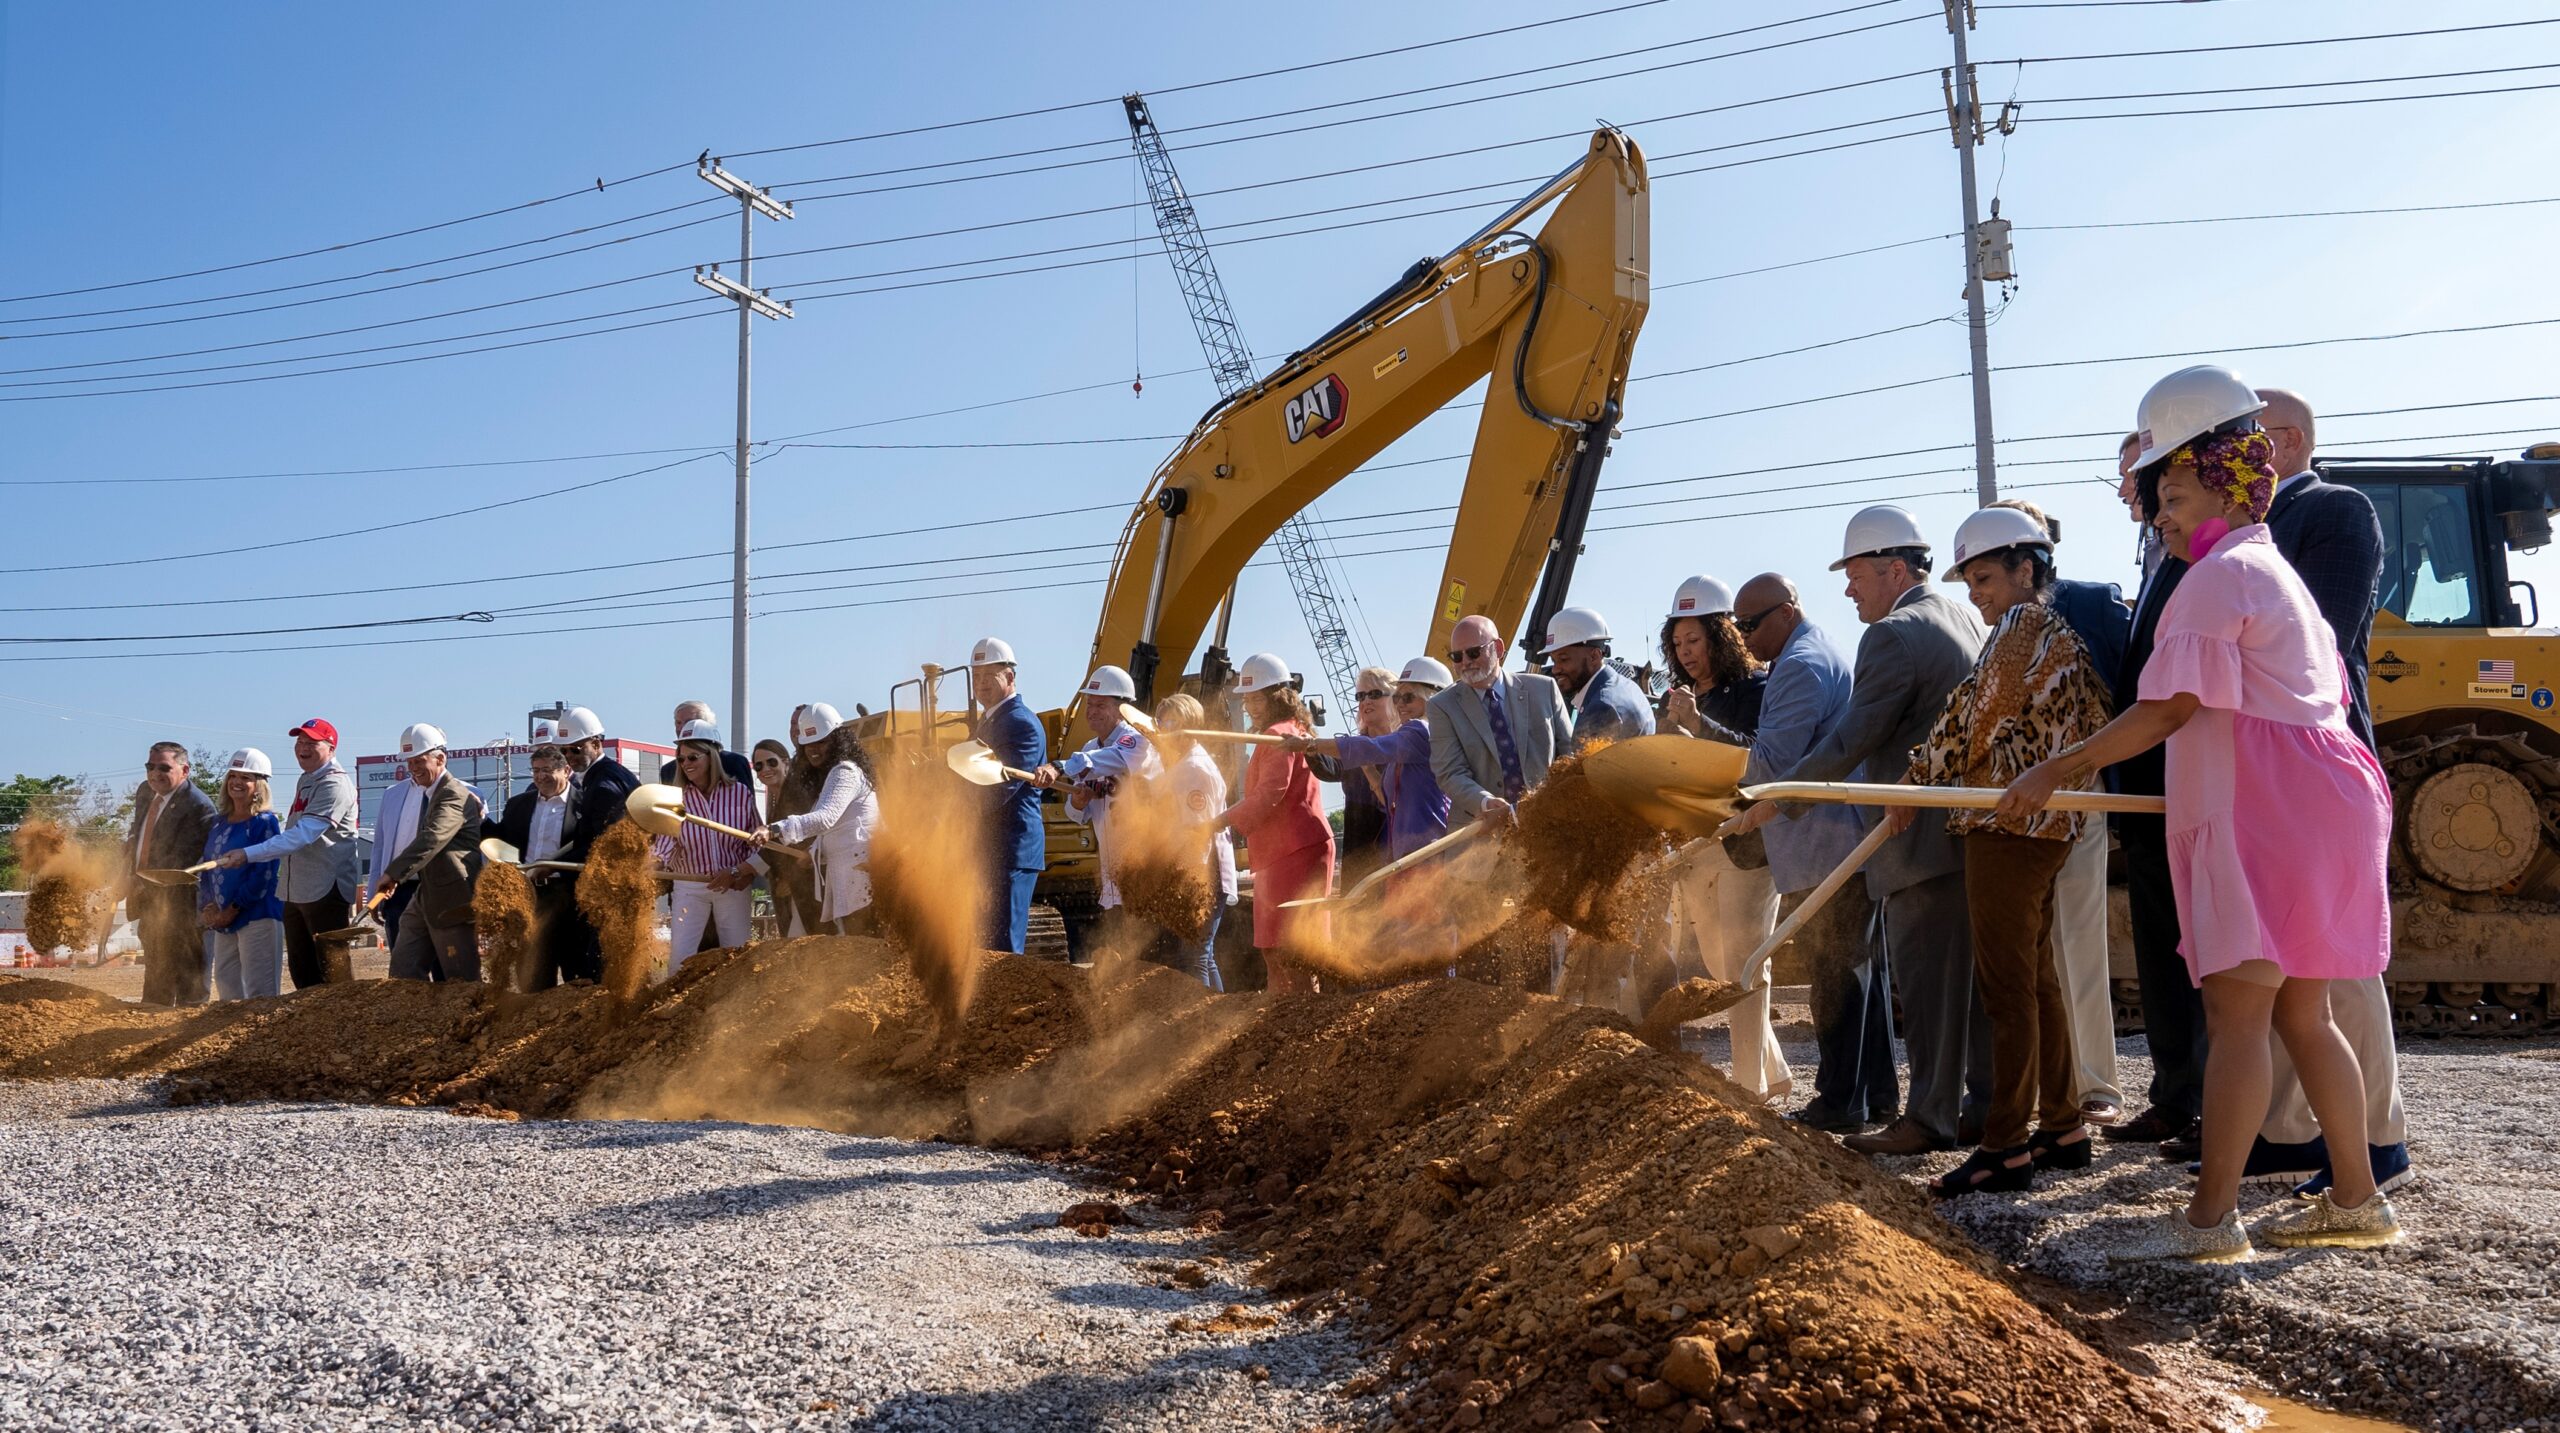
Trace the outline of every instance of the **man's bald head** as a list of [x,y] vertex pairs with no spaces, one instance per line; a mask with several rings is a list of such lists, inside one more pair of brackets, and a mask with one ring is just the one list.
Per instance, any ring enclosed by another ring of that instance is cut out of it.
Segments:
[[1733,620],[1751,654],[1763,663],[1775,662],[1804,619],[1796,586],[1783,575],[1773,572],[1760,574],[1745,582],[1736,595]]
[[1461,619],[1454,627],[1451,640],[1450,664],[1457,679],[1480,689],[1490,685],[1500,670],[1505,653],[1505,645],[1490,617],[1471,615]]
[[2257,416],[2258,422],[2268,434],[2275,449],[2274,464],[2280,479],[2307,471],[2317,447],[2315,418],[2309,403],[2299,394],[2284,389],[2259,389],[2256,396],[2267,405]]

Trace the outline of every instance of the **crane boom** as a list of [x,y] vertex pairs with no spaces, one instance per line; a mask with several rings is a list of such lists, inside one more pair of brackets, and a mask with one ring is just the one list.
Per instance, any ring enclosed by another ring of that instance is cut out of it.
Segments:
[[[1260,547],[1325,491],[1479,379],[1491,378],[1423,651],[1441,651],[1457,619],[1478,612],[1534,645],[1565,597],[1649,300],[1649,186],[1641,150],[1620,130],[1602,128],[1577,160],[1446,254],[1418,262],[1378,296],[1244,390],[1219,400],[1164,463],[1123,528],[1096,633],[1094,662],[1127,661],[1143,699],[1166,661],[1178,673],[1196,648],[1228,586]],[[1533,236],[1522,227],[1553,206]]]
[[[1206,237],[1143,95],[1124,95],[1124,104],[1160,236],[1221,398],[1231,398],[1254,387],[1257,369],[1211,257]],[[1272,544],[1297,599],[1318,661],[1338,701],[1352,691],[1360,663],[1308,514],[1292,514],[1273,535]],[[1227,662],[1223,626],[1207,655],[1204,674],[1213,685],[1224,677]]]

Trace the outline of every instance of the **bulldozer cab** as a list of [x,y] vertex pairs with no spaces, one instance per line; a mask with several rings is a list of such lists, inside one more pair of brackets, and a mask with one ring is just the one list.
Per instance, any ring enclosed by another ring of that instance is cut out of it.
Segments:
[[2550,508],[2560,485],[2560,454],[2501,462],[2349,459],[2324,461],[2319,467],[2326,480],[2360,489],[2372,501],[2381,529],[2383,559],[2376,604],[2404,623],[2419,627],[2513,629],[2539,624],[2538,596],[2529,583],[2511,579],[2506,553],[2536,550],[2551,540]]

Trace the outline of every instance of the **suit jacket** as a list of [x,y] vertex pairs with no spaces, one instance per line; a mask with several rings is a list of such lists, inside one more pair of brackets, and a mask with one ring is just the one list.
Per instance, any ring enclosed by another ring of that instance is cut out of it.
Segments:
[[[539,796],[537,789],[529,787],[508,799],[496,820],[483,820],[479,833],[482,838],[495,837],[508,843],[529,858],[533,815]],[[552,859],[569,859],[565,854],[575,840],[578,828],[581,790],[579,778],[572,777],[566,795],[566,807],[562,819],[560,853],[555,853]],[[574,887],[574,872],[527,872],[529,880],[539,889]]]
[[[1483,694],[1461,681],[1431,696],[1426,709],[1435,779],[1451,801],[1452,821],[1475,817],[1503,788],[1503,772]],[[1561,691],[1552,679],[1532,673],[1503,673],[1496,676],[1495,689],[1500,690],[1526,790],[1534,790],[1555,760],[1573,749],[1573,732]]]
[[1636,681],[1605,660],[1573,701],[1572,731],[1577,744],[1599,739],[1622,740],[1655,733],[1655,725],[1651,709]]
[[576,779],[578,798],[574,812],[576,835],[566,840],[558,859],[585,863],[594,841],[621,819],[628,796],[640,783],[636,775],[609,754],[600,758]]
[[[1974,609],[1922,583],[1903,595],[1886,615],[1865,629],[1855,657],[1852,695],[1836,723],[1779,780],[1899,782],[1908,770],[1913,749],[1925,740],[1955,688],[1972,670],[1987,633]],[[1865,866],[1870,893],[1880,899],[1919,882],[1963,870],[1962,847],[1944,831],[1944,812],[1923,810],[1909,829],[1880,848]],[[1871,822],[1880,814],[1870,807],[1861,816]]]
[[[986,835],[996,871],[1039,870],[1045,867],[1045,844],[1040,809],[1040,789],[1019,781],[983,788]],[[986,712],[979,723],[976,735],[1005,766],[1032,772],[1047,760],[1046,734],[1018,693]]]
[[2047,603],[2073,630],[2087,651],[2094,669],[2109,686],[2116,710],[2121,710],[2132,698],[2130,690],[2116,685],[2131,635],[2133,616],[2117,584],[2059,578],[2052,584]]
[[385,884],[418,882],[409,907],[437,927],[469,924],[471,917],[472,858],[476,855],[486,809],[478,794],[458,776],[448,773],[421,797],[425,802],[412,840],[384,866]]
[[[136,791],[134,816],[123,843],[130,869],[178,869],[204,861],[208,835],[217,813],[213,801],[190,781],[173,793],[152,830],[148,850],[140,849],[142,830],[157,795],[146,782]],[[143,908],[159,914],[194,910],[196,891],[194,886],[160,887],[136,882],[126,902],[131,911],[138,896]]]
[[2331,629],[2348,672],[2347,697],[2349,724],[2370,749],[2376,747],[2368,689],[2368,651],[2383,558],[2380,523],[2370,500],[2354,487],[2329,483],[2315,474],[2287,486],[2275,496],[2266,520],[2278,550],[2295,569]]
[[[2113,685],[2121,707],[2137,699],[2141,675],[2155,646],[2157,629],[2162,611],[2187,571],[2188,563],[2174,557],[2164,557],[2143,587],[2137,601],[2123,656]],[[2107,770],[2108,788],[2127,795],[2160,795],[2165,792],[2165,744],[2155,746]],[[2119,813],[2110,817],[2110,824],[2122,830],[2128,822],[2156,821],[2161,818]]]

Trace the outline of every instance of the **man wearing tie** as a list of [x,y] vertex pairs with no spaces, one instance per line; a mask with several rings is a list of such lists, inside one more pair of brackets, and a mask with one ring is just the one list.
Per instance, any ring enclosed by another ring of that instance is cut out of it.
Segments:
[[1434,775],[1451,804],[1453,818],[1512,824],[1518,801],[1544,779],[1555,758],[1572,750],[1573,732],[1559,688],[1552,679],[1532,673],[1505,674],[1502,664],[1507,648],[1489,617],[1471,614],[1455,625],[1449,661],[1457,681],[1431,697],[1426,706]]
[[[148,750],[145,784],[135,793],[135,814],[126,849],[131,869],[178,869],[201,862],[215,810],[211,799],[192,783],[188,749],[176,742],[160,742]],[[144,1004],[191,1005],[204,1003],[210,991],[202,931],[196,918],[195,886],[162,887],[136,881],[128,883],[126,902],[144,951]]]

